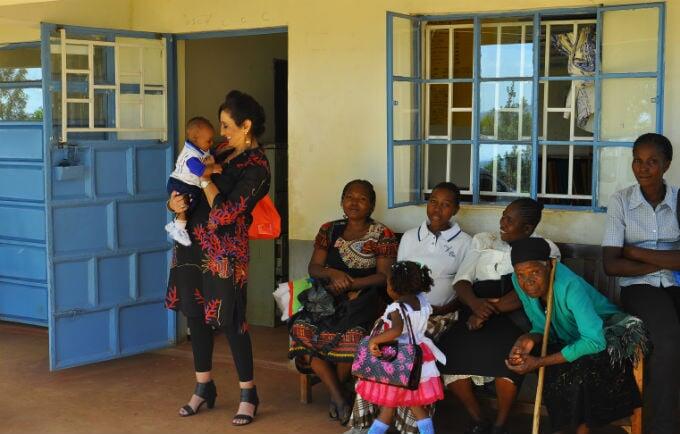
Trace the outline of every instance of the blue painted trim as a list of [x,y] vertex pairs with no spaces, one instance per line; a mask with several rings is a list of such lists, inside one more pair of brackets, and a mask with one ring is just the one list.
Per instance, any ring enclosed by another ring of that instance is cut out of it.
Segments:
[[9,89],[24,88],[28,89],[33,88],[42,88],[42,80],[34,80],[30,81],[8,82],[0,82],[0,89]]
[[56,345],[54,333],[55,323],[54,313],[56,304],[56,299],[54,291],[54,271],[53,267],[54,241],[52,207],[51,201],[52,197],[52,180],[51,173],[52,161],[51,144],[53,140],[52,93],[49,86],[51,81],[51,44],[50,37],[55,25],[41,23],[41,62],[43,82],[43,151],[45,166],[51,170],[44,170],[45,194],[45,199],[46,235],[45,239],[46,249],[46,263],[48,294],[48,314],[50,370],[54,370],[56,366]]
[[481,59],[481,24],[479,15],[473,18],[473,85],[473,102],[472,149],[471,153],[472,155],[472,193],[473,203],[476,204],[480,202],[479,167],[479,149],[480,141],[479,137],[480,129],[480,85],[481,67],[479,59]]
[[634,142],[630,141],[598,141],[600,142],[595,142],[595,143],[598,148],[609,147],[632,147]]
[[25,48],[40,48],[42,42],[38,41],[34,41],[30,42],[22,42],[8,43],[4,43],[0,44],[0,51],[5,50],[11,50]]
[[116,36],[121,37],[127,37],[149,39],[161,39],[161,33],[146,32],[142,31],[125,30],[105,28],[98,28],[82,26],[66,25],[61,25],[50,23],[46,23],[52,26],[52,30],[64,28],[68,34],[81,36],[85,35],[89,36],[94,35],[103,36],[108,39],[112,37],[114,41]]
[[596,63],[595,68],[595,113],[594,132],[593,167],[591,183],[591,209],[593,213],[598,205],[599,189],[600,151],[599,153],[598,145],[601,139],[601,100],[602,96],[601,61],[603,24],[602,15],[602,9],[598,7],[596,22],[596,36],[595,59]]
[[387,178],[388,208],[395,208],[394,197],[394,153],[393,146],[394,142],[393,125],[394,108],[393,87],[393,52],[394,48],[393,33],[393,13],[389,12],[386,15],[387,49],[386,52],[386,92],[387,116]]
[[480,77],[479,81],[484,83],[489,82],[493,83],[496,82],[506,82],[510,81],[519,82],[530,82],[533,80],[532,77],[524,76],[526,77],[513,76],[515,77]]
[[538,104],[537,104],[539,93],[540,51],[540,34],[541,30],[540,23],[540,16],[537,12],[533,17],[532,52],[533,50],[532,81],[532,110],[531,147],[532,151],[531,158],[532,166],[530,170],[530,197],[536,199],[538,192],[538,143],[539,129]]
[[661,3],[659,6],[659,25],[658,42],[657,65],[657,100],[656,123],[656,132],[663,135],[664,123],[665,86],[665,32],[666,16],[665,3]]
[[424,81],[417,77],[416,77],[395,76],[392,77],[394,82],[403,82],[418,83],[422,83],[422,81]]
[[567,141],[547,140],[538,140],[538,145],[543,145],[556,146],[563,145],[586,146],[584,147],[594,146],[594,141],[590,140],[586,141]]
[[428,139],[423,142],[423,144],[431,145],[429,144],[436,145],[471,145],[471,140],[459,140],[437,139]]
[[[637,72],[635,73],[604,73],[600,74],[600,79],[609,79],[632,78],[657,78],[657,72]],[[593,76],[584,76],[580,77],[574,76],[560,76],[548,77],[542,76],[544,77],[540,77],[540,81],[595,81],[597,77]]]
[[531,10],[517,11],[497,12],[457,14],[431,15],[424,15],[420,18],[424,21],[433,22],[455,20],[473,19],[477,18],[481,19],[492,18],[529,17],[538,12],[542,15],[546,16],[557,15],[571,15],[592,14],[596,14],[596,8],[559,8],[561,9]]
[[227,37],[250,36],[281,34],[288,33],[288,26],[277,26],[275,27],[269,27],[248,29],[236,30],[228,30],[210,31],[187,33],[179,33],[173,35],[176,40],[195,40],[199,39],[222,38]]
[[[424,78],[419,81],[426,84],[446,84],[455,83],[453,84],[460,83],[473,83],[473,78],[460,78],[432,79],[428,79]],[[407,81],[405,80],[397,80],[400,81]]]
[[403,13],[388,11],[387,14],[392,17],[409,19],[410,20],[418,19],[418,20],[422,19],[422,18],[416,15],[411,15]]
[[654,3],[649,3],[629,4],[601,7],[600,10],[610,11],[625,10],[643,9],[661,7],[665,4],[662,2],[656,2]]
[[498,140],[480,139],[479,142],[484,145],[531,145],[531,140],[521,140],[523,141],[515,140]]
[[6,321],[10,322],[21,323],[31,325],[44,327],[48,327],[48,321],[44,320],[37,320],[37,319],[20,316],[4,315],[0,315],[0,321]]

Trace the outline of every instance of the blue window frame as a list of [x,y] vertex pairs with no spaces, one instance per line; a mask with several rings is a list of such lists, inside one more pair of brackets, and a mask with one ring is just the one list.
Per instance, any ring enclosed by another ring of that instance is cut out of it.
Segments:
[[633,181],[630,169],[631,145],[639,134],[650,131],[663,132],[663,88],[665,3],[653,3],[605,7],[459,15],[414,16],[387,12],[387,94],[388,202],[389,208],[422,203],[434,184],[448,179],[462,186],[465,200],[475,204],[505,202],[521,196],[536,198],[550,207],[602,211],[611,193]]

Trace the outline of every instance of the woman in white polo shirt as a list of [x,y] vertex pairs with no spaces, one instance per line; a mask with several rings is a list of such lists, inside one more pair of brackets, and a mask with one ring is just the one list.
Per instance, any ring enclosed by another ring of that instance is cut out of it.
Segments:
[[[471,243],[472,237],[461,230],[460,226],[453,220],[453,216],[458,212],[460,192],[455,183],[443,182],[436,185],[431,194],[427,204],[427,219],[419,226],[404,232],[399,245],[398,259],[417,262],[430,268],[434,284],[430,292],[425,295],[433,308],[428,327],[428,332],[435,340],[456,321],[458,305],[452,285],[457,271]],[[370,426],[377,413],[377,408],[357,395],[350,422],[351,432],[362,432]],[[419,433],[415,419],[408,408],[399,408],[394,424],[401,433]]]

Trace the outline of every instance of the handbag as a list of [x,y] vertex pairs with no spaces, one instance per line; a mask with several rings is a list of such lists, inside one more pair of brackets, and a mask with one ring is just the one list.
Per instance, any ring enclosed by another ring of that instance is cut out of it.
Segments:
[[373,329],[370,335],[363,338],[360,342],[352,366],[352,373],[356,378],[413,390],[418,389],[420,382],[422,363],[422,350],[416,342],[410,319],[402,302],[400,308],[409,337],[409,343],[390,342],[381,345],[381,357],[373,356],[369,349],[369,340],[382,328],[384,323],[381,319]]
[[261,200],[257,202],[251,213],[253,220],[248,230],[248,235],[250,239],[275,239],[279,237],[281,232],[281,218],[274,204],[269,195],[265,195]]

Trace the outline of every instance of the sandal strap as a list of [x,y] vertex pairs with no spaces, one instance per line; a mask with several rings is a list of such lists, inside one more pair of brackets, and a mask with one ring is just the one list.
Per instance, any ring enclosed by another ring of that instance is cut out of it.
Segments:
[[183,416],[192,416],[196,414],[196,413],[192,407],[190,405],[186,404],[181,408],[185,411],[185,415]]
[[196,383],[194,394],[204,399],[211,395],[211,392],[215,390],[215,385],[213,379],[209,382],[205,383]]
[[244,402],[249,403],[255,405],[259,405],[259,399],[257,394],[256,385],[251,388],[245,389],[240,389],[240,402]]
[[252,416],[248,415],[241,414],[237,414],[233,417],[233,421],[243,421],[247,422],[243,425],[251,423],[254,419]]

